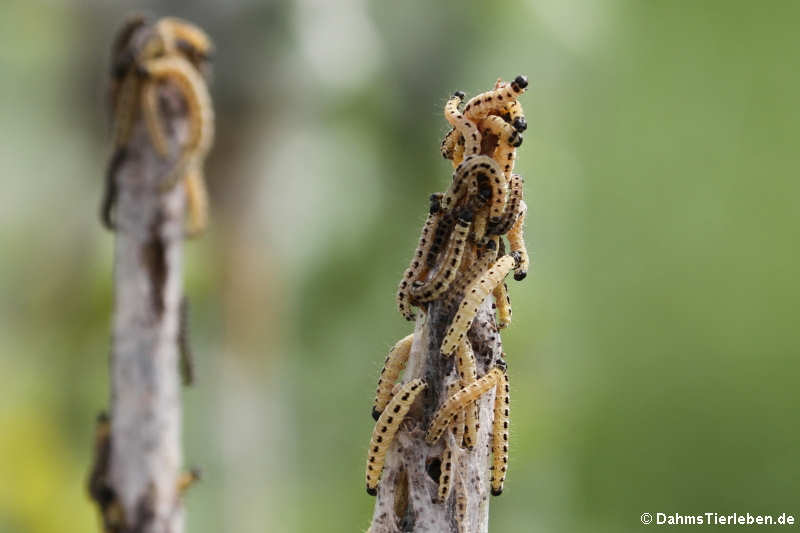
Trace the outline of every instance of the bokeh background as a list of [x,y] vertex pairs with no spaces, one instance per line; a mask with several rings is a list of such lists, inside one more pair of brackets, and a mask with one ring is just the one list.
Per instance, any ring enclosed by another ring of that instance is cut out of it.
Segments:
[[451,170],[437,150],[446,126],[441,111],[447,95],[460,88],[471,95],[491,87],[496,78],[527,74],[532,86],[523,99],[529,123],[517,168],[527,178],[528,240],[535,268],[526,281],[511,284],[515,323],[504,335],[512,386],[512,461],[505,494],[491,503],[491,532],[645,531],[638,518],[642,512],[792,513],[799,516],[800,436],[797,384],[800,377],[798,163],[800,71],[798,60],[800,5],[794,2],[474,1],[445,2],[340,0],[123,3],[9,0],[0,11],[0,532],[97,531],[96,518],[85,492],[95,414],[106,406],[113,239],[96,217],[110,144],[105,88],[109,45],[126,14],[135,10],[186,17],[207,29],[217,44],[212,90],[218,117],[216,146],[208,162],[213,224],[205,238],[187,245],[186,274],[199,383],[184,393],[186,463],[203,467],[205,478],[187,497],[189,532],[350,532],[366,530],[374,501],[363,490],[363,463],[371,426],[370,403],[385,351],[411,328],[394,310],[393,291],[414,247],[430,192],[445,189]]

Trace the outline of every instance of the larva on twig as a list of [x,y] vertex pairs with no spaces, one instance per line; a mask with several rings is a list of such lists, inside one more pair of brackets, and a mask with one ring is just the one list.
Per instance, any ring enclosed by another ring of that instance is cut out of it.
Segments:
[[473,214],[467,209],[463,209],[458,216],[447,247],[436,272],[425,282],[415,282],[410,289],[412,299],[419,303],[429,302],[437,298],[447,290],[458,271],[467,243],[467,238]]
[[507,285],[504,281],[503,283],[498,284],[492,292],[495,300],[495,305],[497,312],[497,325],[499,329],[504,329],[510,325],[512,317],[512,308]]
[[405,384],[389,403],[377,421],[372,434],[366,466],[366,490],[368,494],[375,496],[383,467],[386,453],[399,427],[418,394],[426,388],[425,382],[418,378]]
[[466,518],[466,506],[467,502],[465,485],[462,480],[459,484],[459,488],[456,494],[456,499],[455,518],[458,529],[458,533],[469,533],[469,529]]
[[197,26],[177,17],[164,17],[157,22],[157,31],[163,40],[165,52],[168,54],[180,52],[193,62],[208,59],[213,52],[213,44],[206,33]]
[[493,462],[491,478],[491,492],[492,496],[498,496],[502,493],[508,465],[508,439],[510,396],[507,372],[503,372],[497,380],[494,406],[493,435],[492,449],[493,457]]
[[501,368],[493,367],[487,374],[459,391],[454,395],[448,398],[440,407],[436,413],[426,434],[426,443],[435,444],[449,426],[452,421],[455,414],[458,410],[465,408],[467,404],[475,401],[486,392],[495,387],[502,372]]
[[466,157],[462,163],[455,169],[452,184],[445,193],[442,203],[443,210],[450,211],[462,196],[467,194],[470,199],[475,201],[475,208],[491,199],[491,216],[499,219],[505,208],[506,199],[504,178],[501,167],[491,157],[484,155]]
[[507,234],[508,241],[512,252],[518,252],[520,259],[518,264],[515,268],[514,280],[521,281],[526,277],[529,267],[529,258],[525,243],[523,234],[524,228],[524,223],[527,212],[527,206],[524,201],[520,201],[520,212],[514,224]]
[[418,244],[416,248],[409,266],[404,273],[398,286],[396,298],[397,307],[400,313],[409,321],[414,320],[414,316],[409,291],[410,285],[421,273],[425,263],[424,259],[427,255],[433,243],[433,238],[434,228],[437,224],[441,215],[440,210],[441,193],[437,193],[430,196],[430,207],[428,217],[422,228]]
[[465,155],[477,155],[480,153],[481,141],[481,136],[475,124],[465,118],[459,110],[458,106],[462,101],[465,96],[463,92],[457,91],[453,95],[447,102],[445,106],[444,113],[446,119],[456,131],[458,131],[465,141]]
[[494,288],[498,284],[503,280],[510,270],[519,263],[519,254],[512,253],[497,260],[481,278],[474,281],[466,288],[464,297],[458,309],[451,325],[446,334],[441,347],[442,353],[446,355],[452,353],[460,342],[464,339],[481,303]]
[[529,81],[525,76],[519,75],[509,84],[504,84],[497,89],[479,94],[468,101],[464,109],[464,116],[468,119],[476,122],[494,112],[501,112],[505,111],[505,107],[508,103],[517,99],[524,93]]
[[180,56],[169,56],[149,60],[143,65],[142,69],[146,77],[151,78],[145,83],[151,83],[155,80],[170,80],[178,87],[187,105],[189,120],[189,138],[183,148],[183,153],[174,169],[166,179],[165,188],[173,186],[175,182],[183,177],[188,165],[194,164],[200,167],[213,141],[214,129],[214,120],[210,96],[204,80],[195,68],[187,60]]
[[187,232],[187,237],[195,237],[201,234],[205,229],[208,223],[208,195],[204,180],[197,167],[193,165],[187,172],[186,177],[184,181],[187,198],[188,219]]
[[497,257],[498,245],[499,239],[494,237],[487,242],[485,246],[478,248],[481,252],[480,256],[474,260],[469,269],[456,279],[451,285],[447,298],[447,304],[455,307],[459,303],[463,296],[464,291],[467,286],[486,272]]
[[518,174],[512,174],[509,184],[509,192],[505,210],[498,224],[490,224],[487,230],[488,234],[501,235],[506,234],[511,228],[519,215],[520,202],[522,201],[524,179]]
[[527,123],[521,103],[517,100],[513,100],[512,102],[506,104],[505,111],[508,115],[508,120],[514,128],[514,129],[520,133],[524,132],[527,128]]
[[414,336],[413,332],[397,342],[389,352],[386,358],[378,381],[375,400],[373,404],[372,415],[375,420],[378,420],[379,416],[391,399],[394,385],[405,366],[408,359]]
[[141,107],[144,120],[151,142],[157,153],[162,157],[167,157],[169,149],[165,131],[161,121],[161,116],[159,106],[159,84],[152,82],[146,82],[142,85],[141,94]]
[[513,127],[498,116],[491,115],[481,120],[480,124],[481,130],[487,130],[498,137],[498,144],[493,155],[494,159],[503,167],[503,172],[507,182],[509,180],[516,156],[516,148],[522,144],[523,138]]
[[441,469],[439,478],[439,482],[436,501],[440,503],[444,503],[449,495],[451,490],[453,474],[453,451],[451,448],[450,441],[445,446],[443,455],[441,461]]
[[443,158],[451,160],[453,159],[454,151],[460,137],[460,133],[454,128],[451,128],[445,135],[441,143],[440,150]]
[[[454,416],[452,427],[452,431],[455,441],[458,446],[463,446],[465,430],[465,410],[458,410]],[[450,383],[447,388],[447,396],[449,397],[455,394],[462,387],[458,385],[460,382],[456,380]]]
[[[477,371],[474,353],[468,339],[464,339],[459,345],[456,354],[456,367],[461,379],[462,387],[466,387],[477,380]],[[464,407],[465,419],[464,443],[468,449],[472,450],[477,442],[477,435],[479,428],[479,413],[477,404],[473,402]]]

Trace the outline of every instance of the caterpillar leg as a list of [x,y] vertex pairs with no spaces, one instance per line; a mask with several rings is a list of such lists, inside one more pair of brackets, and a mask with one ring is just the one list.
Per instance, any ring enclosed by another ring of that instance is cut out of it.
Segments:
[[446,119],[453,127],[465,139],[465,153],[467,156],[480,154],[481,136],[475,124],[463,116],[458,107],[464,97],[464,93],[457,91],[448,101],[445,106],[444,114]]
[[493,367],[489,372],[479,379],[459,391],[444,402],[436,413],[426,434],[426,443],[435,444],[452,422],[457,411],[465,408],[470,403],[475,401],[485,393],[495,387],[503,371],[498,367]]
[[495,112],[504,112],[507,104],[519,98],[524,93],[529,81],[525,76],[521,75],[515,78],[510,84],[503,84],[498,88],[494,90],[479,94],[468,101],[464,109],[464,116],[468,119],[476,122]]
[[377,421],[384,409],[391,399],[394,385],[405,366],[409,356],[414,336],[412,333],[397,342],[387,355],[384,365],[379,378],[372,413],[373,418]]
[[208,220],[208,196],[207,191],[200,167],[192,164],[184,180],[187,198],[188,222],[187,231],[188,237],[194,237],[199,235],[204,231],[207,226]]
[[506,282],[497,285],[493,291],[497,313],[497,324],[499,329],[504,329],[510,325],[512,316],[512,310],[511,303]]
[[526,277],[528,272],[530,262],[523,235],[525,218],[527,213],[527,206],[524,201],[520,201],[520,212],[514,224],[507,234],[508,241],[512,251],[518,252],[520,256],[519,262],[515,269],[514,280],[521,281]]
[[498,496],[502,493],[508,465],[508,439],[510,395],[507,373],[504,372],[498,379],[496,386],[496,393],[494,407],[494,416],[492,433],[493,437],[492,449],[493,457],[493,462],[491,478],[491,492],[492,496]]
[[[464,339],[459,345],[456,354],[456,367],[461,380],[462,387],[466,387],[477,381],[477,369],[474,354],[471,346],[468,340]],[[479,412],[477,402],[473,402],[464,406],[465,419],[464,442],[467,448],[472,450],[477,442],[477,435],[479,428]]]
[[425,382],[420,379],[415,379],[405,384],[389,403],[377,421],[372,434],[366,466],[366,492],[371,495],[377,495],[377,488],[383,468],[386,453],[400,425],[417,396],[426,388]]
[[445,336],[441,348],[443,355],[451,354],[466,336],[467,331],[476,315],[479,306],[488,295],[505,277],[511,269],[517,267],[520,260],[517,254],[503,256],[497,260],[482,277],[474,281],[466,288],[464,297],[457,311],[452,323]]

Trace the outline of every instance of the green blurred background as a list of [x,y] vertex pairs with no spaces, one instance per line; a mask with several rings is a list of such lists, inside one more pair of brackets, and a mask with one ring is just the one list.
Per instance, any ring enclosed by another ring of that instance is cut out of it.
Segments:
[[797,406],[800,359],[798,169],[800,4],[795,2],[471,1],[449,2],[340,0],[131,3],[10,0],[0,11],[0,532],[97,531],[95,512],[85,494],[95,414],[106,406],[113,237],[99,226],[97,214],[109,144],[105,85],[110,41],[126,14],[135,9],[186,17],[207,29],[217,44],[212,91],[218,115],[217,142],[208,162],[213,227],[204,239],[187,244],[186,274],[199,383],[184,393],[186,463],[203,467],[205,478],[187,497],[189,532],[353,532],[366,530],[374,501],[363,490],[364,455],[372,424],[369,411],[374,385],[387,348],[411,330],[394,309],[393,292],[415,244],[430,192],[445,189],[452,168],[438,153],[446,96],[459,88],[472,95],[523,72],[532,82],[523,100],[529,123],[517,168],[527,178],[528,240],[535,267],[525,282],[511,284],[515,323],[504,335],[512,386],[512,446],[506,493],[491,506],[491,532],[641,531],[640,513],[800,513]]

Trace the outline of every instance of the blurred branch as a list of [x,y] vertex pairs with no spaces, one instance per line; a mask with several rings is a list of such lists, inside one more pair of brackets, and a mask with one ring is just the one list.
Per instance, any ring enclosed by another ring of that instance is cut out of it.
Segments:
[[[182,167],[193,132],[192,96],[178,80],[156,81],[143,72],[137,53],[160,38],[166,41],[156,25],[136,19],[125,26],[113,51],[116,149],[109,166],[106,194],[103,203],[103,221],[115,230],[113,337],[110,366],[111,388],[110,420],[102,417],[98,426],[95,463],[90,482],[90,493],[98,503],[105,531],[181,533],[184,521],[181,494],[187,485],[186,477],[181,475],[181,418],[179,357],[186,342],[182,337],[184,312],[182,270],[182,253],[187,199],[193,200],[184,180],[172,187],[168,186],[177,169],[184,176]],[[151,124],[145,124],[141,92],[148,82],[152,90]],[[154,137],[152,115],[157,117],[163,135],[161,148]]]

